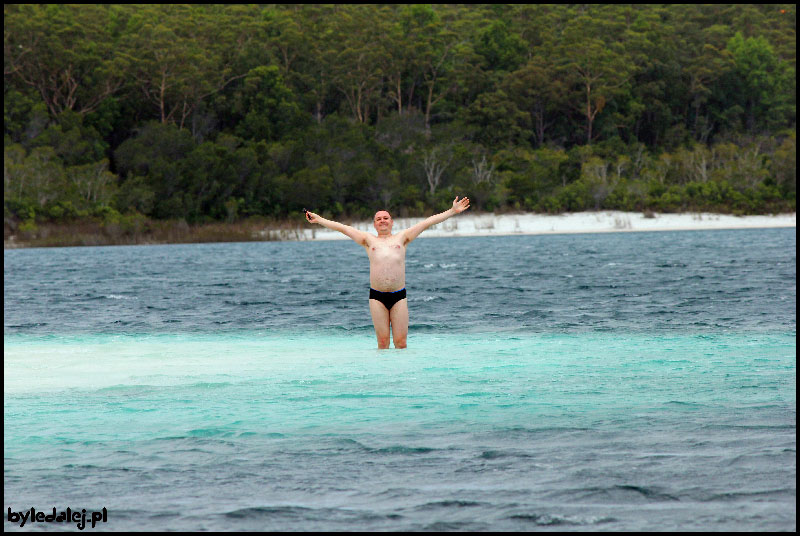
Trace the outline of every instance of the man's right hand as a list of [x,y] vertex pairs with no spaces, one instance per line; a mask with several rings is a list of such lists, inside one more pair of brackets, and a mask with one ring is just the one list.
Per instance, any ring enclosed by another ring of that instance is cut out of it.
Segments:
[[370,234],[363,231],[360,231],[350,226],[334,221],[328,220],[312,212],[306,210],[305,215],[308,222],[314,224],[318,224],[331,230],[340,232],[344,234],[361,245],[366,247]]

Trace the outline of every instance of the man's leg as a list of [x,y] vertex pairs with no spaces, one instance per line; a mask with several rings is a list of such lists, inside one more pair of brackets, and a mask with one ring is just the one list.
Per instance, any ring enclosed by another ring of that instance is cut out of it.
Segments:
[[409,314],[408,310],[407,299],[404,298],[396,303],[392,308],[390,312],[390,320],[392,336],[394,341],[394,347],[397,349],[406,348],[409,325]]
[[389,312],[383,304],[377,300],[373,299],[369,299],[369,306],[376,334],[379,349],[388,349],[390,341],[390,317]]

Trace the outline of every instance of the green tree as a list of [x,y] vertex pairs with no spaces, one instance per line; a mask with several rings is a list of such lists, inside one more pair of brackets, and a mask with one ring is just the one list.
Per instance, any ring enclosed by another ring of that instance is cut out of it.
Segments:
[[137,16],[134,22],[136,39],[133,45],[136,51],[136,79],[140,89],[157,111],[159,120],[163,123],[173,123],[183,128],[190,116],[204,100],[220,91],[233,81],[242,78],[246,73],[237,71],[236,55],[242,52],[243,33],[251,32],[249,25],[238,32],[233,17],[219,6],[210,5],[192,6],[165,4],[138,6]]
[[97,162],[104,159],[108,146],[97,131],[93,128],[84,125],[83,117],[74,112],[68,110],[61,113],[56,122],[52,122],[44,131],[33,139],[27,144],[32,147],[41,146],[48,146],[53,148],[66,166],[72,166]]
[[196,146],[189,131],[178,129],[175,125],[152,122],[139,129],[135,136],[121,144],[114,154],[119,174],[129,180],[133,177],[145,177],[148,187],[156,194],[152,215],[158,218],[185,217],[185,207],[183,199],[182,182],[186,159]]
[[595,138],[595,122],[608,103],[623,92],[624,86],[629,83],[634,72],[635,66],[632,58],[628,57],[620,43],[606,41],[607,36],[617,35],[621,30],[617,21],[599,18],[595,13],[577,14],[565,27],[559,51],[562,58],[562,66],[572,83],[575,93],[572,99],[574,108],[579,111],[584,120],[585,142],[590,145]]
[[474,29],[469,25],[452,23],[435,26],[431,33],[427,35],[426,46],[420,55],[422,103],[427,136],[431,136],[431,122],[434,107],[446,97],[467,85],[467,81],[477,69],[478,59],[466,35]]
[[[353,118],[362,124],[370,121],[372,112],[379,106],[384,74],[381,68],[386,62],[387,50],[382,45],[384,36],[388,30],[385,17],[380,17],[374,6],[358,5],[347,5],[337,14],[335,30],[341,38],[339,49],[333,57],[330,66],[333,83],[343,96]],[[385,8],[380,8],[385,13]]]
[[4,149],[4,198],[30,202],[41,208],[47,204],[58,199],[68,187],[66,175],[62,162],[51,147],[36,147],[27,154],[21,146],[13,145]]
[[332,57],[335,53],[337,36],[333,32],[333,22],[336,16],[336,5],[298,4],[288,8],[265,8],[262,12],[262,19],[259,26],[264,35],[255,42],[263,44],[267,52],[256,60],[258,64],[266,64],[273,61],[279,65],[284,79],[303,100],[305,110],[312,115],[318,124],[336,106],[329,103],[334,92],[331,65]]
[[98,205],[103,206],[110,206],[116,192],[116,175],[108,171],[108,160],[104,159],[97,162],[66,168],[66,174],[68,179],[72,184],[81,200],[90,206]]
[[114,199],[114,206],[122,213],[136,212],[146,215],[151,215],[154,206],[155,196],[155,192],[147,183],[145,177],[133,176],[124,181],[117,190]]
[[475,46],[475,52],[483,57],[488,69],[506,72],[516,70],[526,59],[527,46],[521,37],[515,33],[501,20],[495,20],[480,35]]
[[[531,58],[524,66],[505,77],[501,88],[523,113],[527,113],[535,145],[542,145],[545,141],[545,136],[549,128],[559,120],[559,111],[564,105],[565,85],[554,65],[541,56],[537,55]],[[520,127],[525,128],[529,124],[523,123]],[[526,119],[521,115],[517,115],[521,119]]]
[[243,138],[255,140],[278,140],[294,129],[304,126],[307,116],[302,112],[292,91],[284,82],[277,66],[262,66],[252,69],[244,79],[242,88],[237,94],[234,109],[241,118],[236,129],[237,135]]
[[758,129],[771,128],[785,125],[787,118],[794,116],[795,108],[792,102],[795,91],[795,71],[778,58],[770,44],[762,37],[744,39],[742,33],[738,33],[728,41],[727,49],[732,55],[734,66],[724,80],[727,100],[743,110],[743,122],[749,132],[754,132]]
[[796,199],[796,133],[792,132],[781,144],[774,153],[771,160],[771,172],[775,182],[783,193],[784,198],[792,200]]
[[68,110],[83,115],[95,110],[108,98],[118,92],[123,87],[130,64],[130,57],[122,51],[127,49],[128,35],[112,33],[112,20],[124,8],[93,4],[82,5],[40,4],[6,4],[4,8],[4,73],[38,92],[53,118]]
[[480,95],[473,103],[468,110],[467,123],[477,127],[477,141],[485,145],[493,147],[502,147],[523,142],[523,130],[530,127],[530,115],[518,108],[516,102],[510,99],[502,89],[494,92]]

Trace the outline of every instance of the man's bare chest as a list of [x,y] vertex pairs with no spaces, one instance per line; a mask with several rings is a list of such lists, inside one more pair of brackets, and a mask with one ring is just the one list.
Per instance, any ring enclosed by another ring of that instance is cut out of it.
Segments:
[[384,241],[375,241],[367,245],[367,253],[371,261],[376,262],[386,261],[387,262],[404,260],[406,249],[399,240],[386,240]]

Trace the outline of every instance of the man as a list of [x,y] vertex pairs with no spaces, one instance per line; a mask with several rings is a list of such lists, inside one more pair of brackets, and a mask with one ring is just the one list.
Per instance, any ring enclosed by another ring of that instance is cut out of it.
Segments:
[[364,247],[370,261],[370,295],[369,306],[378,342],[379,349],[389,349],[390,331],[396,348],[406,348],[409,320],[405,284],[405,259],[406,247],[424,230],[468,209],[470,200],[466,197],[460,200],[456,196],[451,209],[430,217],[411,227],[396,234],[392,234],[393,220],[387,211],[376,212],[373,223],[378,235],[374,235],[337,222],[325,219],[312,212],[305,212],[308,221],[342,233]]

